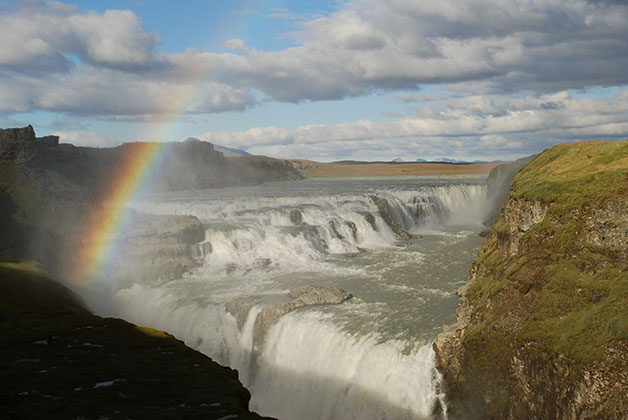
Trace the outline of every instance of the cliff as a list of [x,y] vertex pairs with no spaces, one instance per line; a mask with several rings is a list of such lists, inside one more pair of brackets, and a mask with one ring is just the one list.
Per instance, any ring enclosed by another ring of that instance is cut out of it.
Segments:
[[[129,143],[113,148],[88,148],[59,143],[57,136],[36,137],[32,126],[0,130],[0,227],[3,233],[0,238],[0,260],[11,261],[36,260],[54,274],[63,275],[63,254],[72,254],[72,246],[81,246],[82,235],[81,228],[87,215],[103,204],[98,201],[127,156],[134,154],[141,143]],[[258,157],[235,161],[226,158],[209,143],[198,141],[166,144],[167,151],[151,176],[150,189],[154,191],[194,189],[256,184],[262,182],[303,178],[292,166],[281,160]],[[197,219],[189,220],[162,217],[158,221],[153,217],[135,214],[123,242],[128,245],[125,250],[137,264],[130,265],[122,261],[111,273],[125,281],[148,281],[158,283],[180,276],[183,272],[197,265],[197,258],[210,250],[200,248],[192,241],[185,240],[173,233],[173,229],[197,229],[196,242],[203,241],[204,230]]]
[[[163,332],[134,326],[121,320],[93,316],[70,291],[44,274],[24,266],[23,261],[35,261],[55,278],[63,280],[79,247],[91,246],[83,230],[90,213],[99,211],[101,192],[123,160],[138,144],[128,144],[112,149],[83,148],[60,144],[55,136],[37,138],[31,126],[0,131],[0,260],[14,263],[0,263],[0,324],[3,334],[0,349],[0,371],[4,380],[0,388],[0,412],[7,418],[260,418],[247,410],[250,394],[239,382],[235,371],[222,367]],[[105,269],[109,287],[121,287],[136,283],[155,285],[180,277],[184,272],[199,265],[211,248],[204,240],[205,231],[200,221],[193,216],[156,216],[136,213],[127,214],[127,222],[116,249],[120,252]],[[154,177],[153,189],[161,190],[249,184],[258,181],[227,160],[207,142],[173,144]]]
[[0,327],[3,335],[0,350],[0,370],[3,380],[0,386],[0,411],[5,419],[132,418],[178,418],[194,419],[227,418],[260,419],[258,415],[247,410],[250,394],[240,383],[236,371],[219,365],[207,357],[191,349],[165,332],[136,326],[119,319],[103,318],[90,314],[69,290],[32,268],[22,265],[0,264]]
[[554,146],[537,157],[514,177],[508,198],[471,267],[467,284],[459,290],[458,322],[440,335],[434,345],[438,367],[443,375],[451,418],[549,418],[562,419],[627,418],[628,411],[628,141],[618,142],[589,142]]
[[[255,184],[261,182],[303,178],[292,166],[279,159],[255,157],[235,161],[224,157],[223,153],[215,150],[213,144],[197,140],[177,143],[164,143],[166,150],[158,168],[152,175],[150,187],[155,191],[208,188]],[[112,148],[77,147],[69,144],[59,144],[58,136],[36,137],[32,126],[22,128],[0,129],[0,161],[7,161],[42,170],[52,171],[93,192],[98,192],[116,172],[126,156],[133,153],[142,143],[128,143]]]

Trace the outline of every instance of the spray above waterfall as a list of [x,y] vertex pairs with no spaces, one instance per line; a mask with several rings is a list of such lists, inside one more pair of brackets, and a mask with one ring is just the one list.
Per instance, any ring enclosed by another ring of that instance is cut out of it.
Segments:
[[[317,179],[214,190],[149,194],[131,203],[136,211],[175,215],[194,215],[201,220],[211,252],[203,257],[203,264],[178,280],[156,287],[138,284],[115,293],[122,316],[133,321],[165,329],[211,357],[238,370],[242,381],[252,393],[252,409],[282,419],[342,419],[359,418],[424,419],[445,411],[430,343],[442,328],[455,320],[456,290],[464,281],[469,266],[482,239],[478,236],[486,202],[485,177],[420,177],[399,179]],[[294,290],[336,288],[350,292],[354,298],[336,301],[315,298],[308,303],[296,302]],[[396,231],[392,222],[411,235],[406,240]]]

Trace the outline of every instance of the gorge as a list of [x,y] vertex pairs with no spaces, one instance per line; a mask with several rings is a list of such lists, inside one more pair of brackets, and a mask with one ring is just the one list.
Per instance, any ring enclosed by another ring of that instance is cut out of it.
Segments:
[[[487,180],[485,175],[305,179],[294,163],[254,157],[251,170],[237,169],[207,143],[191,142],[173,150],[173,161],[155,181],[156,187],[131,201],[126,227],[98,282],[72,286],[99,315],[119,316],[136,323],[163,329],[219,362],[238,369],[240,379],[252,393],[251,409],[277,418],[517,418],[542,414],[553,418],[620,417],[625,414],[626,320],[626,226],[627,142],[562,145],[544,152],[516,176],[502,213],[486,196],[506,198],[507,179],[528,162],[496,170]],[[60,279],[76,245],[86,245],[77,231],[82,215],[98,204],[93,198],[108,173],[116,168],[116,153],[124,154],[133,144],[102,152],[57,145],[54,138],[37,139],[29,128],[11,132],[3,129],[2,165],[3,260],[34,258]],[[239,175],[229,187],[213,179],[230,171]],[[179,176],[180,163],[194,154],[191,168]],[[485,240],[480,235],[495,218]],[[250,186],[261,181],[279,181]]]

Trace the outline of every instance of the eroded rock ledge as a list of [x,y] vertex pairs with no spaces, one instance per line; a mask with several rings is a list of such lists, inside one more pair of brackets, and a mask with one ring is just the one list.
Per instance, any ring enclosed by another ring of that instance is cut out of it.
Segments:
[[445,329],[434,344],[438,369],[443,375],[451,417],[467,419],[485,418],[622,419],[628,417],[628,326],[625,309],[628,292],[628,141],[614,143],[594,142],[557,146],[544,152],[521,171],[513,180],[509,197],[470,270],[467,284],[458,291],[460,298],[457,314],[457,323]]
[[[260,312],[255,320],[254,333],[254,346],[259,347],[264,341],[267,331],[284,315],[297,309],[308,306],[319,305],[330,305],[339,304],[353,297],[352,294],[336,287],[326,286],[303,286],[289,290],[289,297],[290,300],[266,304]],[[261,302],[261,298],[252,297],[233,300],[226,305],[226,310],[230,313],[235,316],[239,327],[242,328],[246,321],[251,308]]]

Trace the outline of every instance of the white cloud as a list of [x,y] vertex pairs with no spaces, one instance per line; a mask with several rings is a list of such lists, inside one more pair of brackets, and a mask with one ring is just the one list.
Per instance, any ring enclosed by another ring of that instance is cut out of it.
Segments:
[[[452,0],[352,0],[327,16],[311,17],[302,22],[303,30],[297,34],[300,45],[275,52],[250,49],[240,39],[230,39],[226,45],[239,54],[219,54],[189,50],[171,54],[158,53],[159,35],[144,28],[140,19],[130,11],[115,10],[81,13],[76,7],[56,2],[47,2],[4,12],[0,17],[0,84],[11,85],[13,90],[30,91],[27,98],[17,98],[14,105],[0,98],[0,110],[19,111],[39,108],[75,112],[81,109],[118,117],[124,112],[134,115],[160,114],[160,107],[148,104],[162,94],[165,101],[192,79],[208,97],[197,106],[176,105],[187,112],[217,112],[245,107],[254,103],[250,91],[257,90],[278,101],[298,102],[304,100],[338,99],[386,89],[416,89],[419,85],[449,83],[451,89],[473,90],[477,93],[530,91],[545,92],[599,85],[610,86],[628,83],[628,7],[610,2],[557,1],[475,0],[462,3]],[[32,86],[53,81],[64,85],[74,102],[79,95],[80,108],[74,110],[58,97],[64,92],[47,92],[44,98],[32,98]],[[146,100],[135,97],[140,91],[146,92]],[[124,93],[130,86],[135,93],[131,96]],[[118,104],[111,101],[115,94],[121,98]],[[110,71],[117,72],[113,84]],[[86,72],[93,76],[87,85]],[[109,83],[110,89],[100,88]]]
[[88,64],[116,69],[135,70],[145,70],[163,61],[155,49],[160,42],[159,36],[142,27],[140,19],[129,10],[108,10],[101,14],[94,12],[78,13],[76,7],[56,2],[48,2],[6,12],[0,15],[0,61],[0,66],[10,69],[45,72],[56,71],[66,71],[74,66],[74,56]]
[[306,125],[290,130],[273,127],[255,128],[239,132],[211,132],[196,136],[201,139],[228,146],[246,149],[255,153],[264,153],[280,157],[297,157],[306,155],[316,159],[327,160],[365,158],[379,149],[380,157],[412,159],[411,152],[415,151],[423,156],[433,157],[449,155],[475,159],[481,158],[483,153],[501,153],[500,157],[513,157],[535,153],[558,142],[592,139],[603,135],[608,138],[617,138],[628,134],[628,91],[621,91],[610,101],[599,99],[574,99],[566,91],[532,98],[526,97],[473,97],[447,100],[445,106],[424,106],[425,113],[392,121],[376,122],[367,120],[333,125]]
[[[284,19],[298,18],[301,30],[294,34],[296,46],[278,51],[266,51],[248,47],[243,41],[234,38],[226,42],[232,53],[217,53],[190,49],[168,54],[159,52],[160,35],[143,27],[141,19],[130,11],[80,12],[77,7],[57,2],[31,2],[20,8],[7,9],[0,16],[0,111],[6,114],[39,110],[122,121],[163,121],[179,114],[198,114],[240,110],[269,101],[295,102],[340,99],[385,91],[404,90],[397,102],[415,105],[404,118],[379,122],[366,120],[334,125],[306,125],[290,130],[279,127],[250,128],[239,132],[206,133],[205,138],[217,143],[287,155],[310,149],[321,158],[332,155],[334,146],[349,158],[359,152],[379,149],[398,158],[403,150],[414,153],[473,153],[483,147],[515,153],[534,149],[561,139],[626,135],[628,93],[622,92],[612,100],[572,98],[567,91],[597,86],[628,86],[628,5],[619,1],[543,0],[351,0],[339,3],[337,10],[327,15],[297,16],[281,9],[272,16]],[[445,95],[411,94],[427,85],[437,85]]]
[[79,146],[102,147],[110,147],[118,144],[116,141],[89,131],[59,131],[54,135],[58,135],[61,143],[68,143]]

